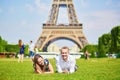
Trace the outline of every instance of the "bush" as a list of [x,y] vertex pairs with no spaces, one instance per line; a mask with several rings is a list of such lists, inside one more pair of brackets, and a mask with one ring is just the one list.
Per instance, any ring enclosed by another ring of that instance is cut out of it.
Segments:
[[[10,44],[8,45],[4,45],[5,47],[6,52],[14,52],[19,53],[19,51],[20,49],[18,45],[14,45]],[[25,45],[25,55],[26,57],[29,53],[28,52],[28,45]]]
[[4,52],[4,47],[2,46],[0,46],[0,52]]
[[120,58],[120,53],[117,53],[117,58]]
[[18,45],[14,45],[8,44],[10,45],[5,45],[5,48],[6,52],[14,52],[18,53],[19,52],[19,48]]

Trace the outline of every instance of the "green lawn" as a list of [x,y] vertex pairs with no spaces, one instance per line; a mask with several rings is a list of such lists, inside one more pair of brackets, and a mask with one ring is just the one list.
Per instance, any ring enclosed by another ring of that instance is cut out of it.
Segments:
[[[6,58],[8,59],[0,59],[0,80],[120,80],[120,59],[101,58],[100,59],[94,58],[89,60],[81,59],[77,59],[77,64],[79,67],[77,71],[75,73],[71,74],[61,74],[57,73],[51,74],[37,74],[33,73],[32,61],[29,59],[25,59],[23,63],[19,63],[18,64],[17,59],[12,59]],[[55,60],[53,59],[50,60],[50,61],[56,71],[55,63]]]

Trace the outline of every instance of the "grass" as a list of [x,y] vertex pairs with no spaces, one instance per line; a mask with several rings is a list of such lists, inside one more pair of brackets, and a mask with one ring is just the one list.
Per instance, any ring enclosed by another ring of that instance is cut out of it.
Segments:
[[[94,58],[92,60],[92,58],[88,60],[82,59],[77,59],[76,61],[78,66],[79,66],[78,70],[74,73],[70,74],[62,74],[58,73],[50,74],[37,74],[33,73],[32,61],[29,59],[24,59],[24,62],[23,63],[19,63],[18,64],[17,59],[12,59],[8,58],[6,59],[0,59],[0,80],[120,80],[120,59],[101,58],[100,59]],[[50,61],[54,68],[55,71],[56,69],[55,65],[55,61],[54,59],[50,59]]]

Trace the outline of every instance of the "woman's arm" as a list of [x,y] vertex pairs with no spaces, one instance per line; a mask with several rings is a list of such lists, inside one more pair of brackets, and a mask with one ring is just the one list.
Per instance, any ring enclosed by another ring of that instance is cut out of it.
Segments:
[[44,71],[44,73],[54,73],[54,70],[51,64],[49,63],[48,67],[49,71],[47,72]]
[[35,71],[40,74],[42,73],[42,71],[37,63],[36,65],[35,63]]

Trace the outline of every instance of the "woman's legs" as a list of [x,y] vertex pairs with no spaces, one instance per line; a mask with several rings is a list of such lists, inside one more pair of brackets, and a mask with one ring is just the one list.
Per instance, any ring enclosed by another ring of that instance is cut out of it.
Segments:
[[20,54],[18,54],[18,62],[20,62]]
[[21,62],[23,62],[24,56],[24,54],[21,54]]
[[24,56],[24,54],[19,54],[19,57],[18,62],[23,62]]

